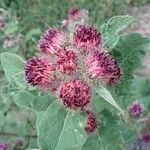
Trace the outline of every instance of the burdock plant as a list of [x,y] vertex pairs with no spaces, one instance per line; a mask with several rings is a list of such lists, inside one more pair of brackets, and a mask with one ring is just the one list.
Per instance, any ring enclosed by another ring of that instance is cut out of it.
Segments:
[[[88,11],[75,8],[68,10],[68,17],[63,22],[60,28],[50,28],[45,31],[39,40],[37,46],[39,50],[39,56],[31,58],[26,61],[22,60],[19,56],[11,53],[3,53],[1,56],[2,64],[7,78],[10,83],[18,89],[13,94],[13,99],[18,106],[27,107],[36,112],[37,117],[36,126],[38,138],[37,140],[40,150],[97,150],[101,149],[110,150],[118,150],[123,148],[124,144],[129,142],[128,137],[129,132],[132,140],[136,137],[137,132],[135,126],[142,113],[144,118],[144,106],[139,103],[130,103],[130,94],[135,71],[139,67],[141,59],[145,52],[146,46],[150,43],[149,39],[145,38],[138,34],[134,34],[120,35],[119,33],[135,20],[130,16],[117,16],[113,17],[106,23],[99,27],[90,25]],[[131,123],[126,121],[126,115],[132,120]],[[21,93],[25,96],[17,99],[17,98]],[[26,96],[28,96],[27,102],[23,101]],[[10,64],[12,69],[8,68]]]

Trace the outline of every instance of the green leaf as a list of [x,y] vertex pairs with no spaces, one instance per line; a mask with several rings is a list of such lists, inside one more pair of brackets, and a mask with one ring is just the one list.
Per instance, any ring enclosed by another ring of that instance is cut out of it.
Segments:
[[130,35],[123,36],[121,37],[119,42],[115,48],[111,52],[112,55],[117,61],[119,63],[122,70],[122,74],[123,74],[119,83],[117,86],[113,87],[113,89],[115,89],[116,94],[122,96],[126,96],[129,92],[131,88],[132,82],[134,78],[133,75],[137,68],[140,66],[141,62],[141,58],[144,56],[146,48],[150,45],[150,39],[146,38],[144,38],[139,34],[128,34]]
[[33,110],[40,111],[45,111],[48,107],[55,99],[53,96],[47,95],[43,95],[45,96],[36,96],[32,101],[31,106]]
[[3,126],[5,119],[4,113],[1,111],[0,112],[0,127]]
[[150,110],[150,96],[146,96],[148,97],[144,97],[140,99],[139,98],[139,103],[140,101],[143,105],[144,107],[144,111],[145,109],[148,113]]
[[134,18],[130,16],[126,15],[122,15],[124,16],[115,16],[108,20],[109,21],[101,26],[101,30],[103,38],[103,42],[104,46],[108,48],[109,49],[110,49],[114,48],[119,41],[119,37],[118,33],[124,29],[127,28],[129,24],[131,24],[134,20]]
[[80,150],[86,141],[87,139],[87,137],[83,129],[84,129],[84,124],[85,120],[84,117],[78,114],[76,114],[72,112],[67,112],[61,105],[56,102],[54,102],[49,106],[47,110],[44,114],[41,121],[40,126],[39,124],[39,129],[38,133],[39,133],[38,139],[38,143],[41,149],[50,150],[78,150],[76,149]]
[[18,85],[19,87],[24,88],[24,89],[28,87],[28,85],[26,81],[25,82],[25,78],[24,71],[22,72],[20,72],[12,76],[12,83],[14,83]]
[[87,140],[82,149],[83,150],[104,150],[103,144],[100,136],[99,133],[95,133],[94,135],[89,136],[88,140]]
[[6,53],[2,53],[1,56],[1,61],[5,74],[5,75],[7,79],[10,83],[11,84],[14,80],[14,76],[18,74],[19,73],[24,71],[24,63],[25,63],[23,59],[19,56],[12,53],[10,53],[4,52]]
[[46,111],[41,111],[37,113],[36,116],[36,130],[39,131],[39,128],[40,122],[45,112]]
[[98,95],[96,94],[93,98],[92,105],[92,109],[97,113],[101,113],[101,111],[104,111],[102,110],[107,109],[114,113],[116,112],[116,108],[115,107],[111,107],[113,106],[109,104],[111,103],[109,103],[103,99],[103,98],[99,96],[99,93]]
[[22,90],[18,90],[12,93],[14,102],[18,105],[18,106],[23,107],[29,108],[34,111],[45,111],[48,107],[54,100],[55,98],[51,96],[44,93],[46,95],[41,96],[43,95],[38,95],[40,94],[36,91],[31,91],[20,89]]
[[13,93],[13,99],[16,104],[21,107],[24,107],[31,108],[31,106],[32,102],[35,97],[35,96],[27,91],[23,90],[20,90]]
[[27,133],[28,130],[27,125],[27,121],[25,120],[23,121],[19,121],[17,124],[17,133],[16,131],[17,136],[22,137],[24,137]]
[[120,126],[118,124],[118,119],[116,115],[112,115],[112,113],[110,111],[106,110],[105,109],[102,113],[104,117],[103,122],[105,122],[105,124],[102,124],[100,128],[98,129],[98,133],[100,137],[101,141],[101,142],[103,145],[103,150],[119,150],[123,149],[123,144],[125,144],[121,136],[121,132],[120,134],[121,129],[119,129]]
[[37,35],[41,34],[41,32],[40,28],[35,28],[37,29],[32,29],[27,33],[25,37],[26,41],[29,41],[32,37],[33,35]]
[[7,35],[15,32],[19,29],[18,28],[17,24],[13,21],[13,22],[8,23],[6,27],[5,34]]
[[121,108],[115,101],[113,97],[109,91],[103,86],[95,88],[96,91],[99,95],[101,97],[106,101],[109,103],[117,109],[123,114],[124,114],[124,112]]

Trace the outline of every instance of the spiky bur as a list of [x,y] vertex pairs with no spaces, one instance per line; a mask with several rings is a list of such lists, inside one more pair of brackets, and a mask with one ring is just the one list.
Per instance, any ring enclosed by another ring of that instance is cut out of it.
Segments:
[[67,49],[67,50],[65,49],[63,50],[62,50],[60,54],[58,54],[57,62],[56,64],[56,68],[61,72],[65,74],[71,75],[72,74],[76,71],[77,67],[77,58],[76,54],[72,51]]
[[0,143],[0,150],[8,150],[8,145],[4,143]]
[[89,111],[86,112],[87,115],[86,120],[86,124],[85,128],[84,128],[87,134],[90,134],[95,132],[98,126],[98,125],[97,121],[96,116],[93,112]]
[[78,8],[71,8],[70,10],[69,8],[68,15],[67,19],[63,20],[62,23],[64,27],[67,27],[77,21],[80,22],[80,21],[85,22],[87,22],[85,21],[89,19],[87,19],[88,17],[88,11],[86,10],[82,10]]
[[131,117],[135,118],[140,117],[143,112],[143,108],[142,104],[137,101],[133,102],[134,103],[130,106],[129,110],[129,114],[131,115]]
[[81,50],[81,51],[88,52],[93,50],[97,48],[101,45],[101,34],[96,28],[88,26],[89,25],[80,24],[78,26],[77,24],[75,31],[73,39],[75,46]]
[[52,77],[52,66],[47,59],[43,58],[33,58],[29,59],[26,63],[25,68],[25,77],[28,83],[33,86],[44,86],[48,84]]
[[64,44],[65,40],[65,36],[64,32],[61,31],[55,28],[51,28],[47,30],[43,35],[39,41],[38,46],[38,47],[43,53],[50,54],[58,54],[60,49],[61,49]]
[[87,69],[92,78],[99,78],[105,80],[107,84],[112,85],[116,83],[120,79],[121,75],[121,70],[118,64],[117,63],[108,53],[104,52],[96,51],[94,51],[90,53],[89,54],[86,59],[85,62],[85,66]]
[[81,17],[82,13],[82,11],[78,8],[71,8],[70,10],[69,8],[68,15],[68,19],[71,20],[75,20]]
[[62,86],[59,92],[59,97],[62,102],[66,108],[73,109],[82,109],[87,106],[90,102],[91,98],[91,89],[89,85],[83,81],[81,80],[72,80],[65,82]]

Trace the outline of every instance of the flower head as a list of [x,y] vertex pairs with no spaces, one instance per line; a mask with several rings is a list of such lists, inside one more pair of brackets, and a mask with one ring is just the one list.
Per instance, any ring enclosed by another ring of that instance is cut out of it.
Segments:
[[91,90],[90,88],[84,81],[80,80],[71,80],[66,82],[62,85],[62,86],[60,90],[59,96],[66,108],[72,109],[76,109],[81,108],[81,109],[85,107],[90,103],[91,95]]
[[57,29],[56,29],[51,28],[47,30],[44,34],[39,41],[38,46],[39,50],[40,48],[42,52],[48,54],[57,54],[61,48],[65,41],[65,34],[61,31]]
[[61,52],[58,56],[58,60],[56,65],[57,69],[63,73],[64,73],[69,75],[75,72],[77,67],[77,58],[74,52],[69,50],[65,50]]
[[106,84],[110,84],[111,85],[115,83],[120,79],[121,75],[121,70],[119,66],[115,60],[108,54],[104,52],[96,51],[94,51],[88,55],[85,61],[85,65],[87,69],[91,76],[92,77],[103,79],[108,83]]
[[80,24],[81,25],[77,25],[76,28],[73,39],[75,46],[81,50],[82,51],[86,52],[86,51],[88,52],[99,47],[101,43],[101,33],[97,31],[98,30],[94,28],[86,25]]
[[34,86],[43,86],[48,84],[50,79],[51,79],[52,71],[52,66],[47,59],[43,58],[32,58],[28,60],[25,66],[25,77],[28,83]]
[[137,102],[132,102],[134,103],[130,106],[130,110],[128,111],[130,111],[130,115],[133,117],[138,117],[142,114],[143,110],[143,107],[141,103],[140,105],[140,103],[136,101]]
[[96,117],[94,113],[90,111],[88,111],[87,114],[86,124],[85,129],[86,133],[89,134],[93,133],[97,128],[98,124],[97,126],[97,121]]
[[82,15],[82,11],[78,8],[71,8],[70,10],[69,8],[68,15],[68,19],[71,20],[75,20],[81,17]]

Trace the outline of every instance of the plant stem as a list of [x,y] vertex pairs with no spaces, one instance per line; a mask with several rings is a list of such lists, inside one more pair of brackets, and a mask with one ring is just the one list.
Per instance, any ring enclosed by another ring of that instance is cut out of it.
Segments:
[[[17,136],[17,134],[15,133],[10,133],[4,132],[0,132],[0,135],[13,136]],[[30,138],[37,138],[37,135],[25,135],[25,137]]]

